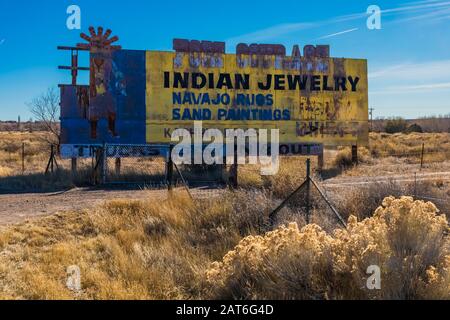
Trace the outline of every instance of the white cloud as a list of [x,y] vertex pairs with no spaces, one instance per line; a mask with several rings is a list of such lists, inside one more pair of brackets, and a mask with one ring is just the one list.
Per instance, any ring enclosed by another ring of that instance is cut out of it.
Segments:
[[317,39],[318,40],[325,39],[333,37],[344,34],[352,32],[359,30],[359,28],[354,28],[350,29],[335,33],[323,36]]
[[370,91],[370,95],[383,95],[402,94],[421,93],[428,92],[445,89],[445,90],[450,89],[450,82],[444,82],[440,83],[420,84],[416,85],[394,86],[388,87],[382,90]]
[[381,68],[369,73],[368,77],[371,79],[382,78],[386,80],[402,80],[409,81],[413,79],[429,80],[432,79],[441,79],[446,78],[450,80],[450,60],[440,60],[438,61],[430,61],[422,63],[413,63],[409,62],[392,65]]
[[298,31],[312,28],[318,26],[314,23],[289,23],[277,25],[264,29],[234,37],[226,40],[226,43],[235,44],[242,42],[257,42],[279,37],[280,36]]
[[[336,17],[326,20],[307,23],[305,22],[280,24],[253,32],[237,36],[226,40],[227,43],[234,44],[241,42],[257,42],[275,39],[281,36],[285,36],[302,30],[309,29],[318,28],[343,22],[348,22],[366,18],[368,14],[365,12],[351,14]],[[407,22],[412,20],[421,21],[419,20],[428,21],[432,19],[444,19],[448,17],[448,10],[450,10],[450,1],[420,1],[407,3],[403,6],[381,10],[381,14],[391,16],[402,14],[409,14],[414,16],[404,17],[400,17],[393,22]],[[340,33],[338,31],[336,35]]]

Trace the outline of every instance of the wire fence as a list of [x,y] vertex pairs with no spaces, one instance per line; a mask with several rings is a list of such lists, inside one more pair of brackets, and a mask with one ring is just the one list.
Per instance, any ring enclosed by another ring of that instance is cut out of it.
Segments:
[[[147,146],[121,146],[121,148],[111,145],[107,149],[104,173],[106,183],[118,184],[123,183],[145,183],[158,185],[166,182],[166,160],[162,157],[156,157],[148,151]],[[51,145],[42,145],[38,147],[34,144],[19,143],[0,148],[0,176],[18,176],[43,174],[48,166],[51,153]],[[200,183],[220,183],[227,182],[228,176],[227,168],[221,165],[213,166],[179,166],[180,171],[190,186]],[[430,151],[423,145],[422,150],[413,152],[397,153],[378,151],[377,157],[395,157],[401,159],[406,159],[406,163],[416,163],[423,167],[427,165],[450,160],[450,151]],[[93,182],[93,171],[96,165],[96,160],[94,156],[87,158],[78,158],[76,163],[77,179],[84,179]],[[62,159],[59,155],[55,146],[55,163],[49,171],[71,173],[74,165],[72,159]],[[258,170],[247,166],[240,166],[238,170],[253,171]],[[182,183],[180,178],[176,177],[176,183]]]

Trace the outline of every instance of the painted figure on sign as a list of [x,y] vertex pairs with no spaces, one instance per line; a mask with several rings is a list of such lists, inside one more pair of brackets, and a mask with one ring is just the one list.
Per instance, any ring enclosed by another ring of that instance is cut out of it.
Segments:
[[119,50],[121,46],[112,46],[111,44],[119,39],[117,36],[108,39],[112,31],[108,29],[103,35],[103,28],[99,27],[97,33],[92,26],[89,30],[91,35],[90,37],[82,33],[81,37],[90,43],[88,44],[78,44],[79,47],[89,48],[91,54],[90,69],[90,105],[87,116],[90,123],[91,131],[91,138],[97,138],[97,132],[98,122],[102,119],[106,119],[108,124],[108,130],[113,137],[119,137],[116,129],[117,105],[116,93],[125,94],[123,75],[117,69],[113,61],[112,56],[114,50]]

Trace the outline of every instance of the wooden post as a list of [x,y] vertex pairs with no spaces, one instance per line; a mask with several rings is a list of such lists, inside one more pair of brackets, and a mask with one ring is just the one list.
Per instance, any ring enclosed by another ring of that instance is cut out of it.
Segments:
[[306,223],[309,224],[310,224],[310,185],[311,179],[310,175],[311,171],[311,160],[308,158],[306,162]]
[[71,161],[71,171],[73,176],[75,176],[77,173],[77,158],[72,158]]
[[22,143],[22,174],[24,174],[25,170],[25,143]]
[[54,146],[52,143],[51,148],[51,173],[55,172],[54,171],[54,160],[53,162],[54,156]]
[[120,175],[121,171],[121,158],[116,158],[115,161],[115,171],[116,175]]
[[421,157],[420,167],[421,171],[423,169],[424,159],[424,151],[425,145],[424,143],[422,144]]
[[353,145],[352,148],[352,164],[357,165],[358,165],[358,149],[357,145]]
[[324,165],[324,152],[323,148],[321,152],[318,156],[318,169],[319,173],[322,173]]

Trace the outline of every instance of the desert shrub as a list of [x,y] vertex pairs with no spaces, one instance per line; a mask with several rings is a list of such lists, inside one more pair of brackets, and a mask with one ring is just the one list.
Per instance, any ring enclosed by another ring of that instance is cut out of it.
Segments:
[[350,187],[340,190],[338,194],[335,194],[335,200],[334,202],[338,211],[345,217],[349,217],[353,215],[360,219],[371,217],[382,202],[386,197],[391,196],[399,197],[409,193],[410,189],[392,181],[384,183],[371,183],[366,185],[355,187]]
[[385,131],[390,134],[404,132],[407,128],[408,126],[407,121],[402,118],[394,118],[387,121],[385,127]]
[[[251,299],[363,299],[371,298],[400,299],[450,298],[450,260],[449,241],[446,235],[449,229],[445,216],[439,215],[434,205],[406,197],[399,199],[388,197],[383,202],[383,206],[378,208],[373,217],[358,222],[355,216],[350,218],[348,229],[336,231],[333,235],[329,235],[316,225],[309,225],[300,230],[295,223],[280,228],[263,236],[252,236],[244,239],[219,262],[213,263],[206,274],[210,286],[209,297],[216,298]],[[367,277],[366,270],[370,265],[379,265],[382,273],[382,289],[375,292],[364,289]]]
[[[350,167],[354,165],[352,161],[352,153],[351,148],[347,147],[343,148],[341,148],[337,153],[333,161],[333,166],[343,169]],[[358,162],[361,163],[370,163],[370,153],[368,149],[364,147],[360,147],[359,149],[358,147]]]

